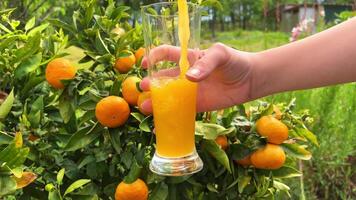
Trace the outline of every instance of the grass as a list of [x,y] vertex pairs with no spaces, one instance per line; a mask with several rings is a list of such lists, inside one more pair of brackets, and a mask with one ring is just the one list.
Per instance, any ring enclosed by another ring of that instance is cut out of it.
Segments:
[[[309,90],[287,92],[266,97],[267,100],[276,102],[289,101],[296,96],[297,101],[297,105],[296,109],[309,109],[311,114],[314,118],[315,122],[311,129],[319,138],[320,147],[312,147],[313,157],[312,161],[304,162],[304,180],[306,199],[328,199],[332,200],[337,199],[356,199],[356,191],[355,187],[356,173],[355,167],[356,163],[356,125],[355,121],[356,117],[356,83],[347,84]],[[218,41],[240,50],[256,52],[282,45],[289,42],[289,35],[285,33],[277,32],[243,31],[232,31],[228,32],[217,33],[216,41]],[[294,179],[289,182],[292,186],[292,199],[299,199],[301,193],[297,179]],[[204,35],[203,47],[208,47],[212,42],[208,35]]]
[[[215,40],[223,43],[240,50],[246,51],[250,51],[254,52],[263,50],[279,46],[288,42],[290,37],[286,34],[281,32],[272,32],[250,31],[232,31],[230,32],[221,32],[217,33]],[[211,43],[210,35],[203,35],[203,47],[208,47]]]

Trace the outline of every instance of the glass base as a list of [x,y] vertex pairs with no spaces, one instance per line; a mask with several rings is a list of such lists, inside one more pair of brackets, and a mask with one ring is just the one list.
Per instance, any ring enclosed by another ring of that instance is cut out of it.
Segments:
[[195,150],[192,154],[184,157],[176,158],[166,158],[159,156],[156,152],[150,164],[150,170],[155,173],[159,175],[166,176],[183,176],[188,175],[199,172],[203,167],[203,162]]

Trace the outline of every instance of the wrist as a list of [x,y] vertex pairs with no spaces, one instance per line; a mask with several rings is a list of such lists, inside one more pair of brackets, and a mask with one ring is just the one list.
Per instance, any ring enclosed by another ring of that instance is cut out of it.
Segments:
[[271,83],[268,79],[269,75],[267,68],[267,63],[269,62],[264,54],[264,52],[259,52],[251,54],[251,64],[252,68],[251,77],[250,96],[251,100],[257,99],[272,94],[270,93],[272,84]]

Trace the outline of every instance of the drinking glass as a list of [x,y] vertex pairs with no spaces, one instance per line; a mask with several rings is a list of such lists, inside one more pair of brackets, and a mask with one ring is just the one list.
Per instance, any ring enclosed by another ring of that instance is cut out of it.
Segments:
[[[180,75],[180,69],[178,65],[179,56],[170,56],[163,58],[162,53],[158,54],[154,52],[156,47],[167,49],[175,48],[176,52],[180,52],[180,44],[178,36],[178,10],[177,3],[173,2],[166,2],[162,3],[157,3],[142,7],[143,31],[148,65],[148,71],[150,82],[150,86],[152,101],[156,140],[156,151],[150,165],[150,170],[158,174],[168,176],[181,176],[195,173],[201,170],[203,166],[202,161],[196,151],[195,146],[195,129],[196,107],[197,84],[186,79],[184,75]],[[191,67],[198,58],[199,50],[201,21],[200,8],[197,4],[188,3],[189,21],[190,25],[189,56],[189,64]],[[166,47],[174,46],[170,48]]]

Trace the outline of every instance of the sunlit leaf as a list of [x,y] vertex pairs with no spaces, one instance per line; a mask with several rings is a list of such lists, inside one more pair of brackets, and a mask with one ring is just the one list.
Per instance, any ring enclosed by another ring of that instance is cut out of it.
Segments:
[[140,123],[139,128],[143,131],[147,132],[151,132],[149,125],[149,121],[151,117],[149,116],[147,117]]
[[0,120],[5,119],[9,112],[10,112],[14,102],[15,98],[14,99],[14,94],[13,90],[12,90],[5,100],[0,106]]
[[130,115],[132,116],[141,123],[145,118],[145,116],[140,113],[136,112],[131,112]]
[[37,33],[41,32],[46,29],[49,25],[49,23],[44,23],[46,24],[43,24],[32,29],[28,34],[28,36],[33,36],[37,34],[39,35],[41,35]]
[[296,128],[294,129],[296,133],[296,134],[300,136],[305,138],[314,144],[314,145],[319,146],[319,144],[317,138],[312,132],[305,128]]
[[279,190],[284,191],[289,191],[290,189],[287,185],[281,182],[274,180],[273,181],[273,186]]
[[229,127],[231,128],[227,129],[224,127],[216,124],[204,123],[200,121],[199,120],[196,124],[195,134],[203,136],[204,139],[211,140],[215,139],[217,136],[221,135],[225,135],[235,131],[235,128],[233,127]]
[[57,184],[60,185],[62,184],[63,178],[65,173],[65,169],[63,167],[57,174]]
[[78,180],[71,184],[65,191],[64,196],[65,196],[70,193],[79,188],[80,188],[86,184],[87,184],[92,180],[88,179],[81,179],[79,180]]
[[29,20],[28,21],[25,26],[25,31],[27,31],[34,27],[36,20],[36,19],[37,18],[33,17]]
[[287,154],[299,159],[306,160],[310,160],[312,156],[310,152],[306,150],[303,146],[296,144],[282,144],[283,149],[287,152]]
[[208,183],[206,187],[207,187],[208,190],[212,192],[216,193],[220,192],[215,188],[214,184]]
[[247,185],[250,183],[251,177],[252,176],[244,175],[240,175],[238,178],[238,189],[239,193],[242,193]]
[[23,174],[23,167],[21,166],[22,167],[17,167],[10,169],[11,172],[15,178],[21,178]]

